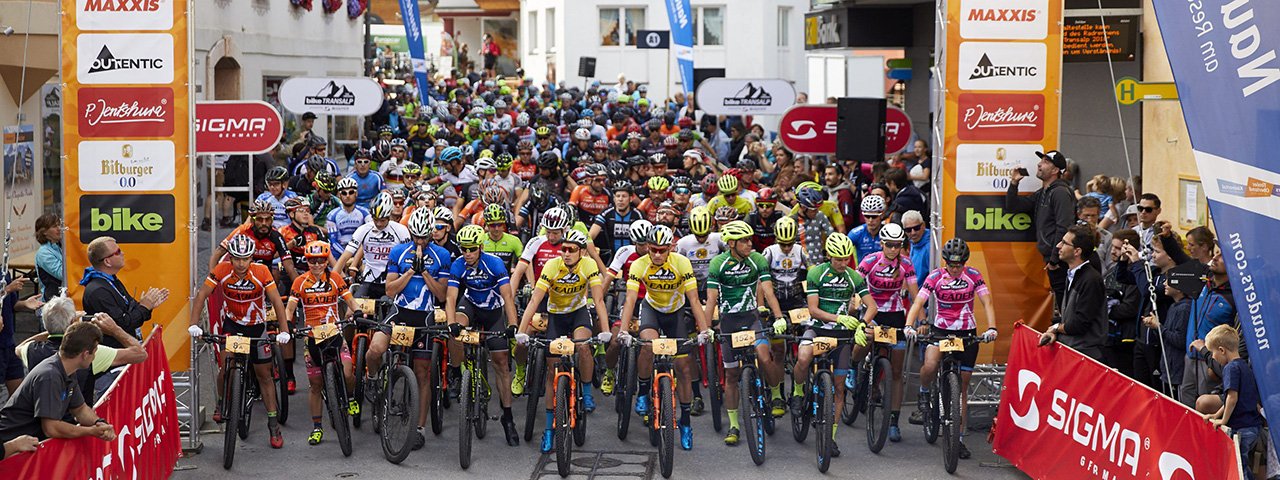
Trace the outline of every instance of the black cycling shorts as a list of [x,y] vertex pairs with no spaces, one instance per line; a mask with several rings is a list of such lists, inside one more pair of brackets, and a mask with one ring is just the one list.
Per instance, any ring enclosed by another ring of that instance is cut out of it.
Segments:
[[[264,338],[267,326],[263,323],[251,326],[245,326],[230,320],[224,319],[222,325],[222,334],[228,336],[237,335],[247,337],[251,339],[260,339]],[[273,341],[262,341],[252,343],[251,364],[264,364],[272,362],[274,343]]]
[[[401,307],[395,307],[394,312],[388,319],[389,323],[419,328],[433,325],[435,320],[434,311],[425,311],[413,310]],[[430,349],[429,336],[424,329],[415,330],[414,342],[411,348],[411,358],[418,360],[430,360]],[[391,327],[388,325],[380,328],[385,333],[390,335]]]
[[[722,344],[722,355],[725,368],[736,368],[739,363],[739,354],[732,347],[732,333],[750,330],[761,330],[761,323],[759,317],[754,311],[749,311],[721,315],[720,322],[720,340]],[[755,346],[764,345],[767,341],[762,333],[757,332]]]
[[[663,313],[653,308],[648,302],[640,302],[640,331],[649,330],[657,330],[661,337],[676,339],[682,341],[688,338],[693,330],[691,322],[687,320],[686,308],[673,313]],[[682,355],[692,352],[692,346],[681,344],[678,351]]]
[[585,307],[568,313],[560,314],[548,314],[548,323],[544,338],[551,339],[562,337],[574,338],[574,334],[578,328],[584,328],[591,332],[592,328],[591,316],[589,313],[589,308]]
[[[976,364],[976,360],[980,349],[980,343],[974,342],[966,345],[964,352],[957,355],[961,366],[960,371],[971,372]],[[960,330],[949,330],[936,327],[930,327],[930,334],[938,336],[955,335],[960,336],[976,334],[976,329]],[[938,342],[934,341],[930,345],[937,346]]]
[[[506,317],[503,308],[491,309],[482,309],[474,305],[472,301],[464,296],[458,307],[457,314],[468,318],[468,324],[472,330],[491,331],[504,331],[507,327]],[[484,340],[486,346],[492,352],[509,351],[509,343],[507,338],[500,336],[489,336]]]

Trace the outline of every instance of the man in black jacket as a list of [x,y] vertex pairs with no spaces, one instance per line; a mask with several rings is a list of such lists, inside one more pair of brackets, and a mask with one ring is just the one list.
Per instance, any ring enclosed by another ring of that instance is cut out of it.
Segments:
[[[141,328],[144,322],[150,319],[153,310],[167,299],[169,295],[168,289],[150,288],[143,292],[136,301],[117,275],[125,265],[124,254],[113,237],[104,237],[93,239],[88,246],[88,256],[91,266],[86,269],[80,283],[84,287],[83,302],[84,309],[87,314],[106,313],[125,331],[136,338],[141,338]],[[105,338],[101,344],[115,348],[126,348],[114,338]]]
[[1061,178],[1067,166],[1067,159],[1061,152],[1054,150],[1046,153],[1036,152],[1040,158],[1035,176],[1043,182],[1043,187],[1028,197],[1018,196],[1018,184],[1024,177],[1025,169],[1013,169],[1010,175],[1010,183],[1006,195],[1006,214],[1021,213],[1032,213],[1038,251],[1044,259],[1051,288],[1055,297],[1054,303],[1055,309],[1061,310],[1067,283],[1067,273],[1060,261],[1055,246],[1075,221],[1075,197],[1069,184]]
[[1095,268],[1085,268],[1089,257],[1096,247],[1096,236],[1091,227],[1084,225],[1075,225],[1070,227],[1057,245],[1058,257],[1062,261],[1067,280],[1065,299],[1062,306],[1060,319],[1040,337],[1041,346],[1060,339],[1064,345],[1071,347],[1083,354],[1099,361],[1103,361],[1103,348],[1108,334],[1107,299],[1104,284],[1100,273]]

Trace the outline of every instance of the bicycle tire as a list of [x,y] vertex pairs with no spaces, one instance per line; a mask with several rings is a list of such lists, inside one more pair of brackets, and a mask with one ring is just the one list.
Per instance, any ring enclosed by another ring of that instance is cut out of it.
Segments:
[[764,464],[766,449],[766,438],[763,415],[772,415],[764,409],[759,392],[759,379],[754,367],[748,366],[742,368],[739,381],[740,405],[740,411],[743,418],[743,426],[745,430],[748,449],[752,460],[757,466]]
[[227,410],[224,414],[225,423],[224,438],[223,467],[228,470],[232,467],[238,434],[239,418],[244,403],[243,378],[243,367],[233,366],[224,373],[228,387],[224,390],[228,393],[224,401],[224,406]]
[[472,379],[470,370],[462,367],[459,400],[460,425],[459,440],[459,464],[462,469],[467,470],[471,463],[471,445],[473,425],[472,417],[474,406],[474,391],[471,387]]
[[943,445],[944,455],[944,467],[949,474],[954,473],[958,465],[959,446],[961,433],[960,429],[961,421],[960,388],[959,373],[952,371],[944,374],[942,385],[943,418],[941,424],[944,441]]
[[242,402],[243,407],[240,414],[237,418],[238,428],[238,435],[241,440],[247,440],[251,426],[253,406],[255,395],[261,398],[261,394],[256,391],[259,389],[256,373],[250,366],[243,370],[243,387],[245,392]]
[[[575,417],[575,422],[572,433],[574,442],[577,447],[581,447],[585,445],[586,439],[586,433],[587,417],[583,400],[583,393],[578,389],[574,404],[574,410],[572,413]],[[590,384],[584,385],[579,384],[577,388],[591,388]]]
[[441,353],[438,345],[431,348],[431,358],[428,367],[428,391],[431,395],[431,400],[428,404],[428,413],[433,435],[438,436],[442,433],[443,413],[443,405],[440,400],[445,394],[442,388],[442,384],[439,365],[441,361]]
[[813,418],[811,405],[812,399],[812,385],[806,382],[802,389],[803,393],[802,395],[804,407],[800,411],[798,415],[793,411],[791,416],[791,421],[793,437],[797,443],[804,443],[807,437],[810,426]]
[[484,439],[487,434],[487,429],[489,417],[488,412],[490,397],[487,392],[489,387],[488,371],[488,365],[489,361],[487,352],[482,352],[477,361],[474,365],[479,373],[474,377],[473,386],[476,390],[475,395],[476,400],[474,409],[475,433],[477,439]]
[[[392,464],[400,464],[411,451],[419,414],[419,390],[414,372],[406,365],[398,365],[390,372],[385,395],[385,409],[387,420],[384,424],[381,435],[384,457]],[[397,434],[391,433],[398,430]]]
[[869,449],[873,453],[879,453],[883,448],[887,439],[887,431],[889,424],[889,413],[892,391],[892,365],[887,357],[877,356],[872,366],[868,392],[866,435]]
[[660,426],[660,446],[659,450],[660,472],[664,478],[670,478],[672,473],[676,426],[674,413],[676,408],[674,387],[672,383],[672,377],[665,376],[658,379],[659,401],[656,405],[660,405],[658,413]]
[[940,421],[938,415],[939,410],[938,401],[938,390],[936,385],[926,398],[922,398],[917,401],[925,402],[923,417],[926,443],[930,444],[934,444],[938,439],[940,432]]
[[714,431],[721,432],[723,428],[723,418],[726,413],[723,406],[724,392],[719,379],[719,373],[717,367],[719,360],[717,353],[716,342],[708,342],[703,347],[702,361],[705,372],[703,376],[705,380],[707,389],[710,395],[711,414]]
[[617,370],[617,385],[615,393],[615,410],[617,414],[616,429],[619,440],[625,440],[629,432],[632,396],[634,390],[629,377],[633,376],[633,366],[631,362],[630,347],[625,345],[618,359]]
[[554,416],[555,423],[554,436],[554,443],[556,451],[556,461],[558,473],[562,477],[568,477],[573,446],[570,414],[571,388],[569,376],[561,376],[556,380],[555,397],[555,407]]
[[352,426],[357,429],[361,428],[362,422],[362,416],[364,401],[364,384],[363,380],[365,377],[366,361],[364,353],[368,345],[368,336],[361,335],[356,338],[355,345],[356,348],[353,354],[356,358],[354,360],[354,375],[357,379],[352,397],[362,406],[361,412],[351,416]]
[[835,423],[834,400],[835,393],[832,373],[827,371],[820,371],[818,375],[815,392],[815,406],[817,410],[815,414],[815,440],[818,468],[820,472],[825,473],[829,469],[831,458],[830,453],[836,427]]
[[[371,417],[373,421],[373,429],[375,434],[381,435],[383,431],[385,422],[385,391],[387,384],[387,379],[390,374],[391,363],[384,363],[375,376],[375,382],[381,385],[384,391],[384,396],[371,400],[370,405],[373,410]],[[391,360],[384,354],[384,362],[388,362]]]
[[526,370],[526,385],[525,390],[527,406],[525,418],[524,439],[527,443],[532,440],[537,418],[536,412],[540,411],[539,400],[545,389],[544,377],[546,369],[544,364],[545,360],[542,347],[533,346],[528,349],[528,358]]
[[344,456],[348,457],[352,454],[351,434],[347,420],[346,405],[339,390],[337,382],[345,381],[338,371],[338,363],[328,361],[325,365],[324,377],[325,401],[328,405],[331,423],[339,440],[340,448]]
[[280,348],[273,348],[273,385],[275,389],[277,405],[277,420],[280,425],[286,424],[289,416],[289,398],[287,390],[285,366],[283,358],[283,354]]
[[867,380],[869,377],[869,368],[865,360],[854,365],[856,367],[852,373],[855,377],[854,389],[845,388],[845,398],[841,415],[841,420],[845,425],[852,426],[860,414],[864,412],[866,407]]

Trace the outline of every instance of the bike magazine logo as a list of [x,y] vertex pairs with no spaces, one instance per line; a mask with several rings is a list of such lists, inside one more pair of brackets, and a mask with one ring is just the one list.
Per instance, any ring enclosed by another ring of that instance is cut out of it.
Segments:
[[[1034,172],[1038,161],[1035,151],[1043,151],[1043,146],[1035,144],[960,144],[956,150],[956,170],[955,183],[957,191],[969,193],[1003,193],[1007,191],[1011,171],[1018,167],[1027,168],[1029,172]],[[1041,185],[1038,180],[1031,178],[1019,182],[1019,192],[1032,193]]]
[[956,236],[970,242],[1035,242],[1030,213],[1012,213],[1005,208],[1005,199],[1003,195],[958,195],[956,199],[956,215],[955,224],[959,226]]
[[146,194],[142,195],[83,195],[80,199],[80,210],[81,214],[79,231],[82,242],[87,242],[102,236],[112,236],[120,243],[172,243],[175,238],[175,198],[171,195]]
[[174,133],[173,110],[173,89],[165,87],[110,88],[84,87],[77,92],[79,113],[78,120],[80,136],[89,138],[98,137],[168,137]]
[[109,191],[122,192],[131,191],[158,191],[173,190],[175,183],[175,147],[171,140],[135,140],[131,141],[83,141],[79,143],[79,186],[82,191]]
[[965,0],[960,3],[960,37],[967,39],[1026,40],[1042,40],[1048,35],[1048,0]]
[[87,31],[114,30],[166,31],[172,28],[174,16],[173,11],[173,0],[76,0],[76,25],[80,30]]
[[1045,99],[1042,94],[992,94],[960,93],[958,101],[959,118],[957,124],[957,132],[959,139],[967,141],[1041,141],[1044,136],[1044,119]]
[[988,42],[965,42],[960,44],[959,53],[959,87],[964,90],[996,90],[1039,91],[1044,89],[1046,84],[1046,45],[1042,43]]
[[764,107],[771,106],[773,101],[772,96],[762,87],[756,87],[751,82],[747,82],[733,97],[727,97],[723,99],[722,105],[727,106],[759,106]]
[[77,51],[77,77],[82,84],[166,84],[174,82],[174,47],[172,35],[166,34],[82,34],[78,36]]

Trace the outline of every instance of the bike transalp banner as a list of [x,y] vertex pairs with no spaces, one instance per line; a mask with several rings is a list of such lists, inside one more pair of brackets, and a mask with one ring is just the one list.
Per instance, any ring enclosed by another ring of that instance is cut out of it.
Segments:
[[694,27],[690,0],[666,0],[667,11],[670,23],[671,35],[671,43],[677,62],[682,83],[686,98],[690,98],[694,91],[693,31]]
[[[1280,146],[1280,61],[1275,50],[1280,46],[1280,3],[1243,0],[1194,0],[1190,2],[1154,2],[1159,27],[1173,73],[1197,165],[1217,233],[1222,254],[1234,294],[1239,319],[1268,419],[1280,418],[1280,353],[1269,345],[1280,323],[1280,261],[1270,249],[1280,234]],[[1271,440],[1280,443],[1280,428],[1272,428]]]
[[428,80],[426,59],[422,33],[421,20],[418,2],[414,0],[399,0],[401,15],[404,24],[410,57],[417,85],[420,103],[423,108],[430,107],[431,103],[427,90]]

